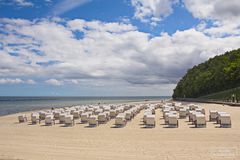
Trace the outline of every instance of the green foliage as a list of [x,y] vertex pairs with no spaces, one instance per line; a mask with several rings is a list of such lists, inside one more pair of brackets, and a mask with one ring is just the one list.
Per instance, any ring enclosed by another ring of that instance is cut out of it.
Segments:
[[213,93],[230,89],[235,88],[240,86],[240,49],[234,50],[230,52],[226,52],[226,53],[222,55],[216,56],[203,63],[193,67],[193,68],[188,70],[186,75],[179,81],[175,89],[174,88],[173,98],[195,98],[199,97]]

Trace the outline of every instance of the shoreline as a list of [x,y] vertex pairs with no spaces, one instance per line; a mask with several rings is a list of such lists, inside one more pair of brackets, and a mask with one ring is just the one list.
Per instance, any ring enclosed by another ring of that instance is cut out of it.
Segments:
[[57,98],[53,100],[53,99],[49,100],[49,98],[43,97],[13,97],[8,97],[6,98],[0,97],[0,103],[1,101],[0,108],[0,116],[29,111],[42,110],[50,108],[54,108],[65,107],[83,105],[96,105],[99,103],[103,104],[101,105],[108,104],[122,104],[132,102],[139,102],[143,101],[147,99],[151,101],[156,100],[168,99],[171,97],[166,97],[160,96],[156,97],[148,96],[150,97],[145,96],[143,97],[124,97],[126,98],[120,97],[122,98],[116,97],[92,97],[88,98],[84,97],[67,97],[61,98],[63,97],[57,97]]
[[[121,105],[128,104],[140,104],[155,103],[159,103],[163,100],[149,100],[145,101],[135,101],[122,103],[122,102],[117,103],[113,103],[107,104],[108,103],[100,104],[101,105],[110,105],[114,104],[112,105],[117,104]],[[44,111],[47,110],[51,109],[51,107],[44,107],[42,108],[41,108],[30,110],[20,112],[12,113],[4,115],[0,115],[0,117],[8,116],[13,115],[22,114],[26,114],[32,112],[36,112],[42,110]],[[54,109],[63,108],[65,107],[78,106],[79,105],[69,105],[68,106],[64,106],[54,107]],[[170,101],[173,99],[164,99],[164,101]],[[98,105],[96,104],[88,104],[91,105]],[[83,106],[85,105],[80,105],[79,106]]]

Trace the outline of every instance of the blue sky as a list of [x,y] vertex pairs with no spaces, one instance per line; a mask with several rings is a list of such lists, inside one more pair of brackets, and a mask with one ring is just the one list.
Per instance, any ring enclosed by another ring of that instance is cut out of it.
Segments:
[[78,0],[0,0],[0,53],[1,57],[0,64],[0,95],[5,96],[13,95],[24,96],[50,96],[54,95],[61,96],[118,96],[171,95],[178,81],[186,72],[189,68],[206,60],[211,57],[239,47],[240,41],[240,6],[237,0],[229,2],[218,0],[204,1],[196,0]]
[[[134,8],[131,4],[131,0],[119,0],[115,1],[111,0],[90,0],[72,9],[57,15],[62,18],[70,19],[74,19],[78,18],[87,20],[88,21],[95,20],[99,20],[105,22],[118,22],[124,19],[128,19],[133,25],[137,26],[139,31],[147,32],[153,35],[158,35],[162,32],[166,32],[170,34],[174,33],[178,30],[185,30],[197,25],[199,22],[199,20],[193,17],[191,13],[179,3],[173,6],[174,12],[169,16],[164,19],[164,20],[153,27],[149,26],[149,23],[142,23],[138,20],[134,18]],[[56,16],[56,14],[54,14],[55,6],[59,4],[60,0],[44,1],[39,1],[29,1],[35,5],[30,7],[18,6],[13,6],[9,4],[1,5],[0,8],[1,11],[0,16],[4,18],[21,18],[26,19],[33,20],[37,18],[45,18],[49,17]]]

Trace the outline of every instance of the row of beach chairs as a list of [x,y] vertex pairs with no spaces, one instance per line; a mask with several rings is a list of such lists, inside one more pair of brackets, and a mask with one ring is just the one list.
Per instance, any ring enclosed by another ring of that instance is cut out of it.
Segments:
[[[142,108],[143,110],[143,105],[114,105],[96,106],[93,105],[89,106],[81,106],[67,107],[50,110],[35,112],[31,114],[31,123],[34,124],[40,124],[42,120],[43,121],[45,122],[45,125],[54,125],[56,120],[58,120],[60,124],[64,124],[67,126],[71,126],[75,125],[75,121],[77,120],[81,123],[88,123],[90,127],[91,126],[98,126],[99,124],[103,124],[108,122],[111,119],[115,118],[115,125],[118,126],[125,126],[127,122],[128,121],[129,121],[133,118],[139,113]],[[27,122],[27,116],[25,115],[19,115],[18,118],[19,122]]]
[[[205,109],[200,106],[195,104],[183,105],[180,103],[166,103],[161,106],[163,114],[163,117],[165,121],[165,124],[169,126],[170,127],[178,127],[178,118],[180,119],[184,119],[188,117],[190,123],[191,121],[196,128],[205,127],[206,127],[207,123],[205,113]],[[222,127],[231,127],[231,118],[229,113],[216,111],[217,110],[210,110],[209,113],[209,121],[214,121]]]
[[[114,123],[116,127],[125,126],[127,122],[132,120],[142,109],[144,109],[144,113],[142,121],[145,127],[156,127],[155,112],[156,108],[161,108],[162,113],[165,124],[170,128],[179,127],[179,119],[184,119],[188,118],[188,121],[192,123],[196,128],[206,127],[207,123],[205,113],[205,109],[198,105],[194,104],[184,105],[180,103],[172,102],[174,103],[147,104],[131,105],[108,105],[100,106],[96,105],[82,106],[67,107],[50,110],[35,112],[31,114],[31,123],[34,124],[41,123],[41,121],[45,121],[45,125],[54,125],[57,119],[60,124],[64,124],[67,126],[71,126],[75,125],[75,121],[79,121],[81,123],[88,123],[89,126],[97,126],[101,124],[107,123],[110,119],[115,119],[115,123]],[[229,113],[213,110],[209,110],[209,122],[215,122],[222,127],[231,127],[231,117]],[[27,115],[19,115],[18,118],[19,122],[27,122]]]
[[214,110],[210,110],[209,113],[209,121],[215,122],[220,125],[221,128],[230,128],[232,124],[231,122],[231,118],[230,114],[225,112]]

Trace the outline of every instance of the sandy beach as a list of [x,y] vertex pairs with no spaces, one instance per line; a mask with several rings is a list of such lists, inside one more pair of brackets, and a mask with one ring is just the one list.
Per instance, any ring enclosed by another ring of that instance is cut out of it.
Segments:
[[[195,128],[185,119],[179,119],[179,128],[166,128],[162,117],[162,113],[160,109],[156,110],[156,128],[144,128],[141,122],[143,115],[143,110],[131,121],[123,128],[113,128],[114,120],[110,120],[107,124],[103,124],[93,128],[87,128],[88,124],[78,124],[79,120],[74,127],[64,127],[60,123],[53,126],[45,126],[44,123],[35,125],[28,123],[23,123],[19,124],[17,120],[17,114],[0,117],[0,160],[6,159],[9,160],[17,159],[30,160],[67,160],[65,159],[74,160],[84,159],[87,160],[121,160],[125,159],[132,160],[154,160],[158,159],[165,160],[215,160],[221,160],[225,159],[240,160],[240,108],[236,107],[224,106],[216,104],[199,104],[206,109],[206,117],[208,121],[208,113],[209,109],[214,109],[227,112],[231,114],[232,124],[232,128],[221,128],[213,122],[207,122],[207,128]],[[30,111],[26,114],[30,117]]]

